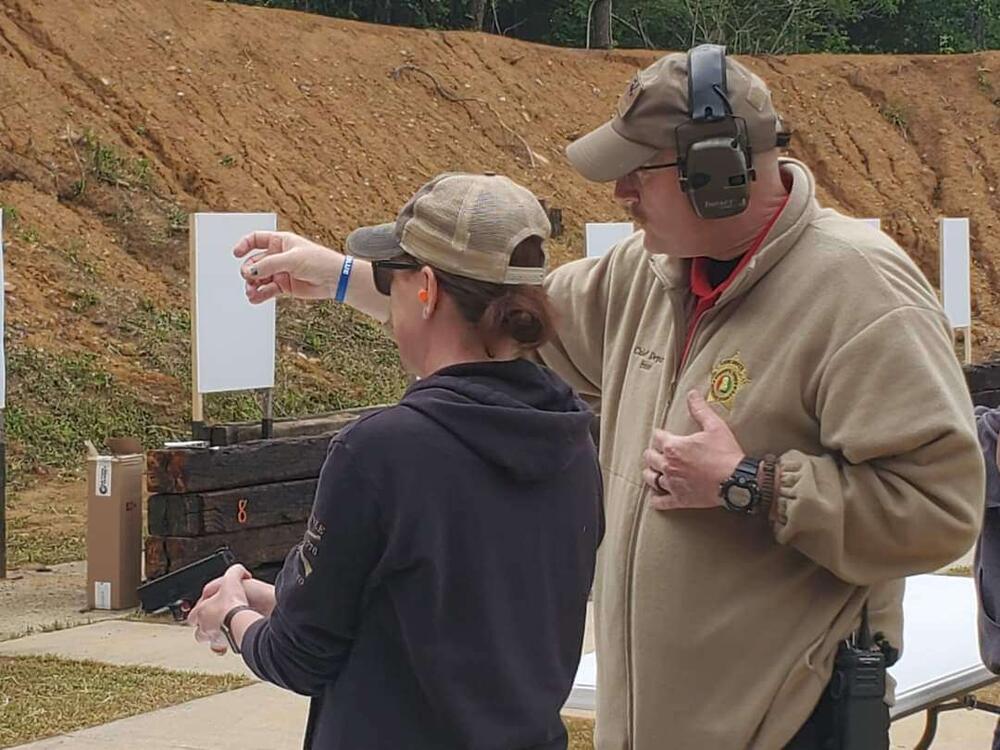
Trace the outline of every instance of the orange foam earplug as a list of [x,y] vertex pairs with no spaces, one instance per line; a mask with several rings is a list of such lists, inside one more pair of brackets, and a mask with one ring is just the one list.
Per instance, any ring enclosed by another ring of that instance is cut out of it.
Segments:
[[427,289],[420,289],[417,296],[419,301],[422,303],[427,303],[429,297]]

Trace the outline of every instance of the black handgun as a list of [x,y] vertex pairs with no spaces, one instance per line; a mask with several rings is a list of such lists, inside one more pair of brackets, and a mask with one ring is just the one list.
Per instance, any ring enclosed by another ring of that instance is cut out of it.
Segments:
[[223,575],[230,566],[236,563],[236,557],[228,547],[222,547],[212,555],[182,567],[170,573],[142,584],[137,590],[142,610],[147,613],[152,613],[166,608],[170,610],[175,620],[182,621],[186,619],[188,613],[201,596],[204,586],[211,581]]

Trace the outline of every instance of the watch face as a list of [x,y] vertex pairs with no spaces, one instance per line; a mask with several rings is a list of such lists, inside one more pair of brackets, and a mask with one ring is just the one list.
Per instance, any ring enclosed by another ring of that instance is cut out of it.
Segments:
[[730,504],[738,508],[749,508],[753,501],[753,492],[747,487],[734,484],[729,487],[727,491],[726,498]]

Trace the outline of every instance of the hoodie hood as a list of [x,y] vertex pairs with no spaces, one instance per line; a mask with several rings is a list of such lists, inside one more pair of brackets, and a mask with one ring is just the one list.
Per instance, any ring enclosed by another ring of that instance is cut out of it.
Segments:
[[541,481],[565,469],[584,447],[593,447],[590,431],[592,413],[583,401],[576,396],[569,386],[550,371],[526,360],[520,359],[510,361],[465,363],[444,368],[409,388],[400,404],[421,413],[448,431],[485,461],[521,481]]

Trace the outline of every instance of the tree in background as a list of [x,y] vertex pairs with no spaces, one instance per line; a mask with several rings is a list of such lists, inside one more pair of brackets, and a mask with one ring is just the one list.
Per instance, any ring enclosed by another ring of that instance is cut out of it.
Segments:
[[737,0],[497,0],[235,0],[249,4],[300,10],[372,22],[445,29],[472,28],[544,43],[578,47],[654,47],[660,49],[684,49],[701,42],[725,43],[733,53],[867,52],[932,53],[963,52],[1000,47],[1000,0]]
[[986,49],[996,49],[1000,44],[1000,0],[899,0],[897,12],[890,18],[873,18],[870,23],[856,23],[849,30],[851,40],[860,51],[875,52],[884,50],[938,53],[969,52]]
[[[634,18],[641,22],[647,36],[660,48],[683,49],[705,42],[724,44],[735,54],[772,54],[819,51],[846,51],[852,47],[847,32],[848,26],[869,18],[893,15],[899,0],[762,0],[755,3],[737,2],[733,0],[632,0],[631,9]],[[623,23],[625,28],[620,39],[624,46],[642,46],[646,41]]]
[[587,46],[608,49],[613,46],[612,19],[612,0],[592,0],[589,11],[588,24],[588,32],[594,32],[588,37]]
[[470,7],[469,17],[471,21],[470,28],[477,30],[482,30],[485,17],[486,0],[471,0]]

